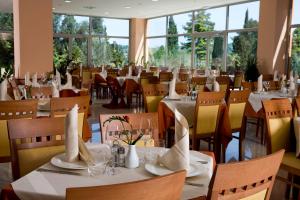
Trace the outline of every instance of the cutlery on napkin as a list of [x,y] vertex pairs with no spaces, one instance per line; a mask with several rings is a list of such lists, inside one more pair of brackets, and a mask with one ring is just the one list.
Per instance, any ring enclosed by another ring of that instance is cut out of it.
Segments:
[[94,163],[94,159],[93,157],[87,148],[84,142],[80,137],[78,134],[78,106],[77,103],[67,115],[65,121],[65,131],[66,159],[67,162],[73,162],[77,160],[81,160],[87,163]]
[[158,158],[158,163],[163,165],[167,168],[173,171],[183,170],[184,169],[188,171],[190,166],[189,144],[189,126],[187,121],[185,117],[176,109],[175,110],[175,144],[172,146],[170,150],[165,153],[165,154]]

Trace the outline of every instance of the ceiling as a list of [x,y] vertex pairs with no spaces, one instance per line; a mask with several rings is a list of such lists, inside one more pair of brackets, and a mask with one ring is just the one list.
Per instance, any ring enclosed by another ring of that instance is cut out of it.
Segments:
[[[64,0],[53,0],[53,7],[56,9],[52,10],[56,13],[75,14],[80,15],[103,16],[107,17],[124,18],[147,18],[159,16],[181,12],[211,7],[233,3],[246,1],[248,0],[74,0],[70,3],[65,3]],[[5,12],[12,12],[12,0],[0,0],[0,11]]]

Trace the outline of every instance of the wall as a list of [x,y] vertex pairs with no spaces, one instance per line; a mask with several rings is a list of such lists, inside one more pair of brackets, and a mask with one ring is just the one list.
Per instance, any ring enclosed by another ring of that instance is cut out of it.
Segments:
[[39,73],[51,71],[53,70],[53,39],[52,16],[52,0],[13,0],[14,28],[14,39],[15,69],[15,73],[16,77],[24,77],[25,72],[35,73],[35,72]]

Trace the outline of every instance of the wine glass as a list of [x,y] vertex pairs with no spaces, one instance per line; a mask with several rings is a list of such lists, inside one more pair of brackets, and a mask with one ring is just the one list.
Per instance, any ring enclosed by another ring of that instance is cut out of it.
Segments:
[[265,86],[267,93],[270,87],[270,81],[265,81],[264,84],[264,85]]

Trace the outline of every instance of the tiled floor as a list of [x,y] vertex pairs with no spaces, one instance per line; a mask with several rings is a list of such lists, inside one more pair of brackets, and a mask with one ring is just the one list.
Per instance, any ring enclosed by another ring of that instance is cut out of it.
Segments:
[[[94,100],[92,107],[91,106],[92,116],[88,119],[91,126],[93,134],[92,141],[95,142],[100,142],[99,114],[103,113],[107,114],[120,113],[139,112],[143,112],[143,108],[135,108],[135,107],[128,109],[117,109],[113,110],[102,107],[102,104],[108,102],[108,100]],[[260,144],[260,139],[255,137],[255,127],[249,124],[247,127],[246,138],[243,145],[244,149],[244,158],[249,159],[259,157],[265,155],[266,151],[264,146]],[[226,156],[226,162],[233,162],[238,160],[238,142],[235,138],[230,143],[227,149]],[[0,163],[0,187],[2,187],[5,183],[9,183],[11,180],[11,171],[9,163]],[[284,199],[285,185],[282,183],[277,183],[276,181],[271,198],[273,200],[280,200]]]

